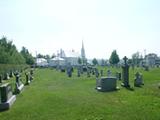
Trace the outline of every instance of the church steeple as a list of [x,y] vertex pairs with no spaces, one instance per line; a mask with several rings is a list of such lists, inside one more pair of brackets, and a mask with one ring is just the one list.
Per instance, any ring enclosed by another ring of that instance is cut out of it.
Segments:
[[85,53],[84,44],[83,43],[83,39],[82,42],[81,55],[82,59],[85,59],[86,58]]

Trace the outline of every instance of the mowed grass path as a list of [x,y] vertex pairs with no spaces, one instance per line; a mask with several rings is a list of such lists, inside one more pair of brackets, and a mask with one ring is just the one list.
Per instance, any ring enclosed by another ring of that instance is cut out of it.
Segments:
[[[9,111],[0,112],[0,120],[118,120],[156,120],[160,119],[160,90],[157,85],[160,79],[160,70],[156,69],[153,69],[148,72],[143,72],[144,79],[146,84],[141,88],[134,88],[134,92],[121,87],[120,85],[120,81],[118,81],[118,84],[121,89],[117,91],[111,92],[97,92],[95,89],[95,76],[88,78],[84,75],[79,78],[76,76],[77,72],[75,71],[72,78],[67,77],[66,73],[62,73],[58,71],[49,69],[37,69],[34,74],[35,80],[29,86],[25,86],[25,88],[22,94],[17,95],[17,99]],[[131,84],[133,87],[133,79],[131,79]],[[129,75],[133,78],[133,74]],[[130,72],[133,73],[133,71]]]

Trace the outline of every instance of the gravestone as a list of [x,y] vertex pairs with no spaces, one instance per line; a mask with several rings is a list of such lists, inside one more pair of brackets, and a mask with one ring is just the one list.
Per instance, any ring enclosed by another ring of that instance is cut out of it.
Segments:
[[20,74],[16,75],[16,80],[15,87],[15,91],[16,93],[20,93],[24,87],[24,85],[21,81],[20,79],[20,75],[18,75]]
[[65,67],[63,66],[61,66],[61,72],[65,72]]
[[16,98],[16,96],[12,94],[12,88],[11,84],[7,83],[6,83],[2,85],[1,84],[0,89],[1,101],[0,106],[0,110],[4,110],[9,109],[11,105],[15,102]]
[[107,71],[107,76],[110,77],[111,75],[112,74],[110,70]]
[[103,76],[103,70],[100,71],[101,76]]
[[90,69],[87,69],[87,77],[90,77]]
[[119,72],[116,73],[117,79],[117,80],[121,80],[121,73]]
[[142,85],[144,85],[143,80],[143,78],[142,73],[141,75],[138,71],[135,75],[134,86],[139,87]]
[[96,69],[92,68],[92,75],[95,75],[95,70]]
[[127,59],[129,59],[125,56],[123,59],[124,61],[124,65],[122,65],[122,80],[123,80],[121,85],[125,87],[130,87],[129,82],[129,65],[127,63]]
[[8,73],[6,73],[4,79],[5,80],[9,80],[10,78]]
[[147,71],[149,71],[149,66],[144,66],[144,70]]
[[81,64],[80,69],[81,74],[83,74],[83,68]]
[[81,71],[79,67],[77,70],[77,76],[80,77]]
[[10,78],[14,76],[14,75],[13,71],[10,71],[9,76]]
[[30,77],[29,75],[30,81],[33,81],[34,76],[33,78],[33,76],[34,72],[33,74],[33,69],[31,69],[30,72]]
[[99,72],[97,68],[95,68],[95,73],[97,79],[99,76]]
[[2,78],[3,80],[1,73],[0,75],[0,83],[2,83]]
[[26,82],[25,85],[29,85],[31,81],[30,80],[30,76],[28,72],[25,73],[26,78]]
[[67,73],[68,77],[72,77],[72,68],[73,67],[69,66],[67,68]]
[[83,72],[87,72],[87,66],[82,66],[83,70]]
[[99,91],[104,92],[117,90],[117,84],[116,77],[101,77],[100,81],[97,77],[96,82],[96,89]]

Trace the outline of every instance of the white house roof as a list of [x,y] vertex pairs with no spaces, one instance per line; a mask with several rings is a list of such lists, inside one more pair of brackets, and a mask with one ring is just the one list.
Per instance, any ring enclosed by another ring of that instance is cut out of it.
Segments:
[[37,58],[36,62],[38,63],[47,62],[47,60],[43,58]]

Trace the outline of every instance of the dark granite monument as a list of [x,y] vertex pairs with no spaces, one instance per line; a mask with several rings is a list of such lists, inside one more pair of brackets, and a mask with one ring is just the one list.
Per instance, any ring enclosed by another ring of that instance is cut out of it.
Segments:
[[0,75],[0,82],[1,84],[3,79],[1,73]]
[[123,59],[124,60],[124,64],[122,66],[122,84],[120,84],[124,87],[130,87],[129,82],[129,66],[127,62],[128,57],[127,59],[126,55]]
[[104,92],[117,90],[117,84],[116,77],[101,77],[100,81],[97,77],[96,82],[96,89],[99,91]]
[[77,76],[80,77],[81,71],[79,67],[77,70]]
[[14,75],[13,71],[10,71],[9,76],[11,79]]
[[11,84],[7,83],[0,86],[0,94],[1,98],[0,96],[1,100],[0,105],[0,110],[2,110],[9,109],[11,105],[15,102],[16,98],[16,96],[12,94],[12,88]]

